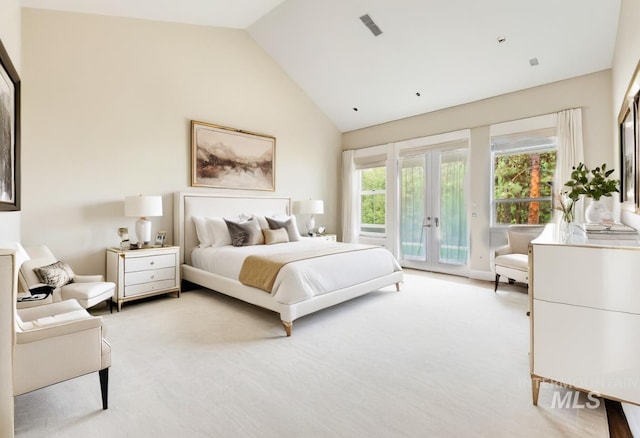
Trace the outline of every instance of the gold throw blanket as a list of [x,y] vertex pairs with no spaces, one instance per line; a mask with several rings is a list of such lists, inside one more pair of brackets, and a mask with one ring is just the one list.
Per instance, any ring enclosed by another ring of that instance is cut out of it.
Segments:
[[282,267],[289,263],[301,260],[326,256],[340,253],[364,250],[377,247],[373,246],[354,244],[340,244],[339,246],[335,246],[295,252],[290,252],[267,256],[253,255],[248,256],[244,261],[239,276],[239,281],[243,284],[271,292],[277,275]]

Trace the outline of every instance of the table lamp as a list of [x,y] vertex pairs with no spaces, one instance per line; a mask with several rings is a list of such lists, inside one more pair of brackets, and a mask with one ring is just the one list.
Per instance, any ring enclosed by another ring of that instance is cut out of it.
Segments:
[[151,222],[146,217],[158,216],[162,216],[162,197],[158,195],[138,195],[136,196],[129,196],[125,197],[125,216],[132,217],[138,217],[135,228],[138,244],[142,243],[147,246],[151,240]]
[[310,215],[310,216],[306,224],[307,231],[309,235],[314,235],[315,223],[314,214],[323,214],[324,210],[324,205],[323,200],[302,200],[294,202],[294,212],[301,214],[306,214]]

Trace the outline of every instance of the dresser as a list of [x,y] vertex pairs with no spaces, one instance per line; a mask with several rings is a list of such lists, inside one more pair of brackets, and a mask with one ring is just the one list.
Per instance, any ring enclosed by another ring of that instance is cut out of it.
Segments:
[[106,253],[107,265],[107,280],[116,283],[116,292],[113,299],[117,304],[120,312],[123,303],[128,301],[165,293],[174,292],[180,297],[179,247],[174,246],[154,247],[131,250],[123,250],[116,248],[108,248]]
[[531,242],[529,251],[530,261],[530,363],[533,405],[537,404],[541,382],[547,382],[578,389],[608,398],[636,404],[640,403],[640,263],[640,247],[635,241],[591,241],[579,235],[571,236],[568,242],[562,240],[555,224],[548,225],[540,236]]

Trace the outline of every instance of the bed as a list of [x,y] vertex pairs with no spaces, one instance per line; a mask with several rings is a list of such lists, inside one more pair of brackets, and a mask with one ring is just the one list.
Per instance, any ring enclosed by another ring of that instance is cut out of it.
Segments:
[[[198,192],[179,192],[174,194],[174,239],[180,248],[182,279],[212,290],[273,311],[279,314],[287,336],[291,336],[293,321],[301,317],[393,284],[399,292],[403,276],[402,270],[390,252],[383,248],[369,245],[347,245],[316,238],[302,237],[297,241],[271,245],[261,244],[248,246],[214,245],[203,244],[196,228],[196,223],[206,217],[210,227],[223,219],[234,220],[242,216],[260,218],[261,225],[266,217],[280,219],[289,217],[291,210],[291,198],[274,197],[227,196]],[[288,260],[277,269],[277,275],[272,280],[273,290],[261,289],[261,284],[248,281],[242,266],[250,258],[271,260],[286,259],[295,251],[307,255],[296,261]]]

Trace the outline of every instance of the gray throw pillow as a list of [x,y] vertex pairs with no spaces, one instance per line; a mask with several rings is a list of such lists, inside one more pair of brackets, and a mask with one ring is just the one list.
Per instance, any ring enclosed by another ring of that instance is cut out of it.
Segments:
[[234,246],[249,246],[264,243],[264,237],[261,229],[257,221],[252,218],[243,222],[236,222],[224,219],[231,237],[231,244]]
[[60,261],[56,261],[55,263],[45,266],[34,268],[34,271],[41,282],[55,288],[57,288],[73,282],[75,275],[69,265]]
[[270,229],[278,229],[283,228],[287,230],[288,237],[290,242],[296,241],[300,241],[300,235],[298,231],[296,222],[294,217],[292,216],[285,220],[279,220],[267,217],[265,218],[269,225]]

